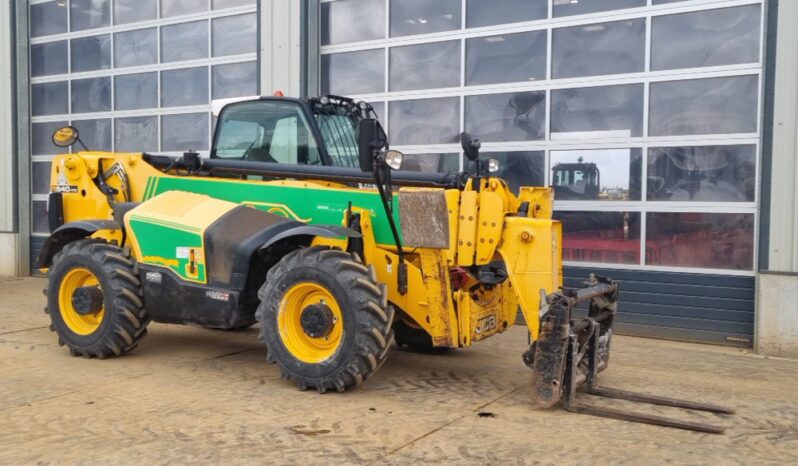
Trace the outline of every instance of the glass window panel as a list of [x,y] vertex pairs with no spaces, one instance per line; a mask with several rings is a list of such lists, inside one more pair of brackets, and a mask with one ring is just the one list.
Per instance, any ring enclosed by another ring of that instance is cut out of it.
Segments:
[[640,236],[641,214],[637,212],[560,211],[554,213],[554,218],[562,222],[563,239],[562,244],[562,257],[564,261],[608,263],[619,264],[640,264]]
[[112,131],[110,119],[94,119],[86,120],[72,121],[72,126],[78,129],[80,137],[83,142],[90,150],[105,151],[112,151],[111,136]]
[[444,42],[396,47],[390,49],[390,91],[401,91],[460,86],[460,41],[447,41]]
[[70,0],[70,24],[72,32],[102,27],[110,26],[110,0]]
[[687,0],[652,0],[652,4],[655,5],[665,4],[681,2],[685,1],[689,1]]
[[460,111],[459,98],[455,97],[446,98],[394,101],[389,103],[390,142],[394,145],[456,143],[459,139],[459,117]]
[[753,266],[754,236],[754,214],[705,213],[647,213],[647,265],[712,268],[739,270],[751,270]]
[[213,56],[220,56],[250,53],[255,53],[257,48],[257,19],[255,14],[238,15],[215,19],[212,22],[212,50]]
[[124,32],[114,34],[114,67],[122,67],[139,66],[157,63],[158,57],[157,32],[156,28],[143,29]]
[[580,0],[576,1],[570,0],[552,0],[552,13],[554,17],[593,13],[598,12],[629,8],[646,6],[646,0]]
[[745,6],[656,17],[652,18],[652,70],[660,70],[759,62],[760,45],[760,5],[749,5]]
[[[491,174],[491,176],[496,176],[505,180],[513,192],[518,194],[522,186],[545,186],[545,151],[520,151],[518,152],[480,152],[480,160],[496,159],[499,163],[499,171]],[[468,170],[474,170],[473,162],[468,161],[467,166]]]
[[30,57],[31,67],[31,76],[34,77],[68,73],[68,53],[67,40],[59,41],[41,44],[31,45],[31,53]]
[[119,75],[114,78],[114,90],[115,94],[114,105],[116,110],[128,110],[148,108],[155,108],[159,105],[157,97],[158,93],[157,73],[154,72],[123,75]]
[[243,96],[252,96],[258,94],[257,71],[257,62],[245,62],[222,65],[217,65],[212,67],[212,94],[214,99]]
[[67,2],[63,0],[54,1],[30,5],[30,31],[31,37],[36,37],[62,33],[66,33],[68,29],[67,24]]
[[385,56],[384,49],[369,50],[321,55],[321,84],[322,94],[351,95],[384,92],[385,84]]
[[39,116],[61,114],[65,114],[69,112],[68,92],[68,83],[64,81],[59,82],[31,84],[31,104],[32,116]]
[[385,125],[385,119],[386,115],[385,110],[385,102],[369,102],[372,106],[374,112],[377,116],[377,119],[381,121],[384,127]]
[[237,7],[246,6],[252,6],[256,5],[256,0],[212,0],[212,9],[220,9]]
[[47,206],[47,201],[32,201],[32,208],[31,216],[32,222],[32,232],[35,234],[50,234]]
[[385,38],[385,0],[340,0],[321,4],[321,45],[327,45],[372,40]]
[[468,28],[480,27],[501,24],[544,19],[548,18],[548,0],[467,0],[467,5],[466,24]]
[[111,39],[110,34],[79,38],[71,40],[71,70],[73,73],[90,71],[102,69],[109,69],[111,66]]
[[642,153],[641,149],[603,149],[599,150],[581,150],[551,151],[551,185],[554,190],[556,200],[591,200],[610,201],[614,200],[637,201],[641,200],[641,183]]
[[639,72],[644,71],[645,39],[645,19],[638,19],[554,29],[552,33],[552,77],[557,78],[577,77]]
[[551,139],[563,139],[615,137],[638,137],[642,135],[643,117],[643,84],[622,85],[576,89],[551,90]]
[[435,172],[446,173],[455,171],[459,171],[459,153],[428,153],[424,154],[404,154],[401,169],[405,171],[426,172]]
[[658,201],[735,202],[753,202],[755,198],[756,180],[756,145],[740,145],[738,146],[709,146],[650,148],[648,152],[648,165],[647,200]]
[[161,105],[165,107],[175,106],[198,105],[209,104],[208,71],[207,67],[197,67],[194,68],[171,70],[161,72]]
[[545,91],[524,92],[470,96],[465,97],[465,129],[483,142],[500,142],[538,140],[544,138],[545,132],[545,118],[546,96]]
[[69,152],[69,148],[64,148],[56,146],[52,141],[52,135],[57,129],[67,125],[68,121],[57,121],[59,122],[37,123],[32,123],[31,140],[31,151],[32,155],[55,155]]
[[545,79],[546,75],[547,34],[545,30],[468,39],[466,39],[465,85],[490,84],[538,80]]
[[118,25],[157,19],[157,0],[114,0],[114,23]]
[[75,80],[71,81],[72,113],[82,113],[108,111],[111,110],[111,77],[101,77],[99,78],[94,78]]
[[168,62],[206,58],[208,57],[208,21],[197,21],[193,22],[161,27],[161,62]]
[[203,151],[208,150],[209,146],[208,139],[209,130],[208,125],[209,118],[207,113],[192,113],[194,114],[165,115],[162,117],[161,128],[161,151],[179,151],[183,152],[191,149],[199,151]]
[[462,4],[461,0],[390,0],[390,34],[393,37],[461,29],[461,10]]
[[32,164],[32,192],[35,194],[48,194],[51,190],[50,177],[51,166],[51,162],[38,162],[34,161]]
[[161,17],[165,17],[190,14],[208,11],[208,0],[161,0]]
[[710,134],[747,133],[757,131],[758,76],[746,76],[685,80],[681,81],[652,83],[650,89],[650,125],[649,132],[650,136]]
[[119,152],[139,152],[158,151],[158,116],[143,116],[141,117],[116,118],[114,122],[114,128],[115,150]]

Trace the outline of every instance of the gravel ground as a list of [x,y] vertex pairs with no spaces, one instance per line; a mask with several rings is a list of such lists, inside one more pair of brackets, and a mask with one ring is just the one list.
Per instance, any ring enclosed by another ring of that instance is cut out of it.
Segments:
[[[649,412],[717,423],[729,427],[725,435],[702,434],[535,408],[530,401],[530,373],[519,357],[527,342],[524,330],[517,327],[468,349],[433,355],[420,355],[394,349],[384,367],[360,388],[343,394],[302,392],[279,378],[278,367],[266,364],[264,348],[257,342],[257,329],[227,332],[151,323],[149,334],[130,355],[101,361],[70,357],[66,348],[59,348],[43,313],[42,278],[0,279],[0,464],[183,464],[187,463],[366,464],[777,464],[798,463],[798,361],[764,358],[736,349],[627,337],[616,337],[611,367],[601,376],[602,385],[722,404],[738,409],[735,416],[719,416],[655,407]],[[588,401],[619,407],[634,407],[629,402],[595,399]]]

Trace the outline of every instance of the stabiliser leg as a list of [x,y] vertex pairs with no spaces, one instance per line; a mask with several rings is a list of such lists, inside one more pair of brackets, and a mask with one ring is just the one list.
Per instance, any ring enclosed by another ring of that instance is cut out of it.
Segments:
[[[715,405],[633,392],[624,390],[598,387],[596,375],[607,367],[613,322],[616,311],[618,283],[599,277],[592,277],[581,290],[566,290],[561,294],[557,293],[548,299],[548,311],[541,319],[541,330],[538,340],[524,359],[533,369],[533,398],[540,406],[549,407],[561,400],[564,408],[570,412],[707,433],[722,434],[725,428],[705,423],[688,421],[579,403],[576,394],[577,388],[584,384],[586,393],[594,396],[722,414],[734,414],[734,410]],[[591,300],[589,317],[581,319],[573,319],[573,309],[578,303]]]

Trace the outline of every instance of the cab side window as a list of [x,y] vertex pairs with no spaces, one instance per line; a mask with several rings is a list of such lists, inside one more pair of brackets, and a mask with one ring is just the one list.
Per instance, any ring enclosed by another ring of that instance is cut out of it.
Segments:
[[246,161],[281,163],[290,164],[321,164],[319,150],[308,124],[298,104],[291,102],[261,100],[233,104],[225,108],[221,115],[214,146],[211,152],[211,158],[236,159]]

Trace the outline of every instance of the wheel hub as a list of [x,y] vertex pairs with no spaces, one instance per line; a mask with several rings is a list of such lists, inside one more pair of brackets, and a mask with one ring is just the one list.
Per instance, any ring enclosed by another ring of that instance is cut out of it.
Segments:
[[103,292],[96,286],[84,286],[75,289],[71,297],[71,303],[76,313],[82,316],[99,313],[103,306]]
[[330,308],[325,303],[315,303],[304,308],[301,313],[300,320],[300,324],[305,334],[312,338],[320,338],[329,335],[335,322],[333,314]]

